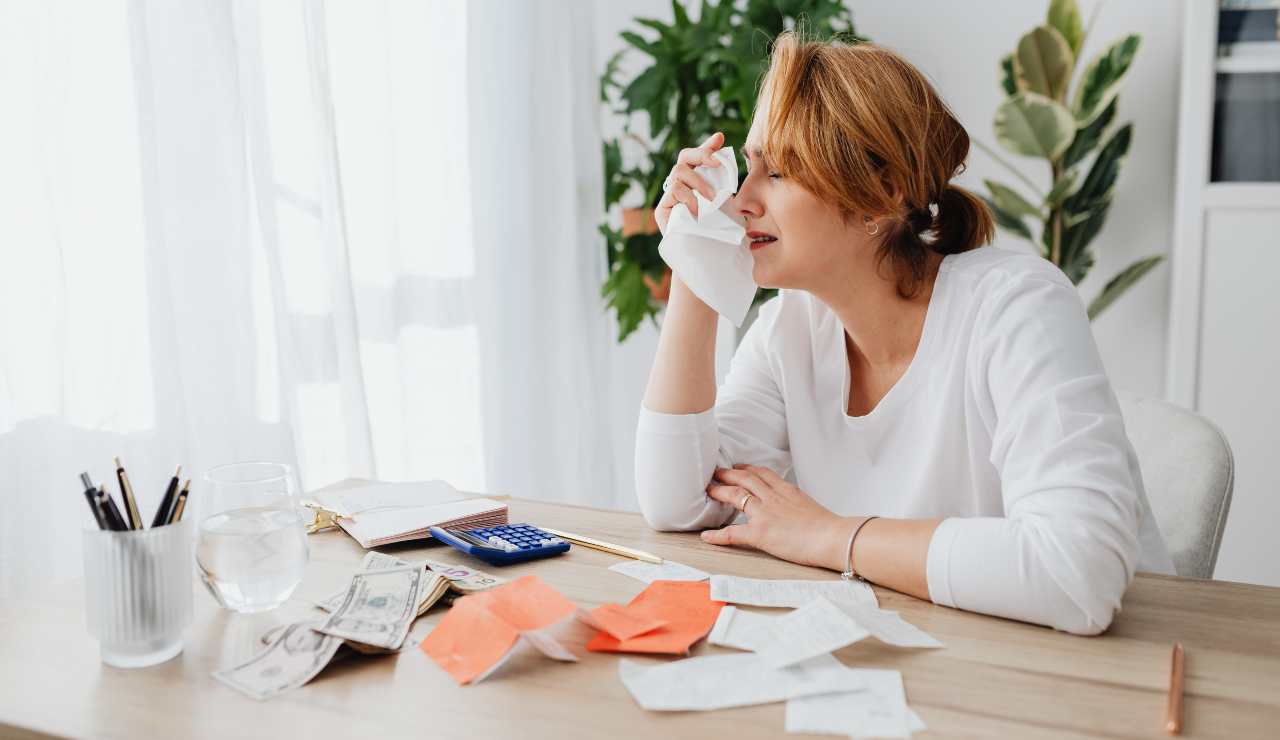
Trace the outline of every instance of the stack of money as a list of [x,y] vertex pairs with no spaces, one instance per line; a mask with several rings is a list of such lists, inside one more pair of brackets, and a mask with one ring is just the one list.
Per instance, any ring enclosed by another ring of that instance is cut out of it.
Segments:
[[[419,562],[430,570],[444,577],[445,581],[444,592],[435,598],[430,599],[420,606],[419,614],[423,614],[442,597],[448,600],[452,597],[485,590],[506,582],[506,579],[466,567],[428,559]],[[371,551],[365,555],[360,567],[361,571],[377,570],[407,566],[411,562],[389,555]],[[323,611],[332,613],[344,602],[349,588],[344,588],[314,603]]]
[[264,649],[246,662],[212,673],[216,679],[256,699],[265,700],[305,684],[321,672],[345,646],[349,652],[368,654],[393,653],[401,649],[414,620],[426,612],[449,592],[468,593],[486,589],[503,582],[500,578],[464,567],[431,561],[410,563],[391,556],[369,551],[347,588],[317,603],[329,616],[319,619],[282,625],[263,635]]

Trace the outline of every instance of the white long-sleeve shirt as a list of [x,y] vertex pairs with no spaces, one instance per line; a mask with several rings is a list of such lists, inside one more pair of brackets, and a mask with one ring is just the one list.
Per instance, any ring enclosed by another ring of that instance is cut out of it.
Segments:
[[1136,569],[1173,574],[1173,565],[1147,503],[1138,466],[1077,291],[1056,267],[1036,256],[986,246],[942,260],[917,351],[906,372],[867,416],[848,416],[849,372],[842,325],[835,313],[808,292],[786,290],[765,304],[737,351],[713,409],[690,415],[663,414],[641,407],[636,446],[636,485],[641,509],[650,525],[667,531],[723,527],[738,511],[704,495],[715,468],[746,462],[793,474],[798,487],[836,514],[904,518],[943,518],[928,547],[927,578],[930,597],[935,603],[1046,625],[1073,633],[1094,634],[1107,628]]

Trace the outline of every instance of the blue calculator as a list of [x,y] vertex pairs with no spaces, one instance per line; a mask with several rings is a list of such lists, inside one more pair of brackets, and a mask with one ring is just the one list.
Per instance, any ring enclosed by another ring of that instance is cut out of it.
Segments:
[[440,541],[456,549],[494,565],[507,565],[560,554],[569,551],[570,545],[562,539],[529,524],[502,525],[475,529],[447,529],[439,527],[429,527],[430,534]]

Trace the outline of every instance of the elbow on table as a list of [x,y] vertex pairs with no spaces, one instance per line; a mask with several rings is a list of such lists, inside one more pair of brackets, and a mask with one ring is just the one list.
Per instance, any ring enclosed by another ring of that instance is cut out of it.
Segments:
[[1137,553],[1136,542],[1129,542],[1127,538],[1110,539],[1090,533],[1075,533],[1070,535],[1042,533],[1037,538],[1037,555],[1043,567],[1047,591],[1042,622],[1055,629],[1080,636],[1096,636],[1106,631],[1119,609],[1124,594],[1132,580]]
[[657,531],[687,531],[703,528],[702,522],[709,502],[703,492],[697,492],[686,494],[669,485],[663,485],[658,481],[647,481],[643,475],[636,475],[636,489],[640,511],[648,526]]
[[698,528],[686,508],[674,504],[679,503],[641,494],[639,500],[641,513],[645,521],[651,529],[658,531],[688,531]]
[[1098,636],[1108,629],[1116,611],[1110,609],[1100,610],[1092,613],[1073,607],[1059,618],[1055,618],[1048,626],[1060,631],[1080,636]]

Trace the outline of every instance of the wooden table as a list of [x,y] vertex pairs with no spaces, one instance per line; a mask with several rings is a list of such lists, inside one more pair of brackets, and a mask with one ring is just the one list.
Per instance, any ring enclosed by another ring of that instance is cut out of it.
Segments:
[[[285,739],[438,737],[473,738],[782,737],[784,704],[712,712],[658,713],[639,709],[617,678],[618,655],[586,652],[587,629],[575,631],[569,645],[582,662],[558,663],[528,651],[480,684],[461,687],[415,647],[395,656],[354,657],[330,666],[305,687],[260,704],[213,680],[209,672],[250,657],[265,629],[314,612],[308,602],[343,585],[363,554],[358,545],[340,532],[312,535],[308,575],[290,603],[265,615],[234,615],[218,608],[202,587],[195,593],[195,615],[183,654],[162,666],[124,671],[100,663],[96,643],[86,634],[80,582],[62,583],[44,595],[0,602],[0,737],[235,738]],[[1187,649],[1185,737],[1276,737],[1280,732],[1280,589],[1140,574],[1124,599],[1123,611],[1103,637],[1077,637],[1044,628],[948,609],[877,587],[880,602],[946,643],[944,650],[900,650],[867,640],[837,653],[847,665],[901,669],[909,703],[929,725],[927,736],[1056,737],[1162,737],[1171,644],[1180,639]],[[511,521],[528,521],[639,547],[710,572],[769,578],[833,578],[833,573],[782,562],[759,553],[708,546],[695,535],[652,532],[638,515],[511,499]],[[619,558],[576,546],[567,556],[501,569],[505,577],[534,573],[581,605],[629,601],[644,584],[606,569]],[[406,557],[465,558],[436,544],[382,549]],[[408,641],[415,646],[442,616],[441,607],[417,621]],[[703,643],[694,648],[695,655],[726,651]]]

